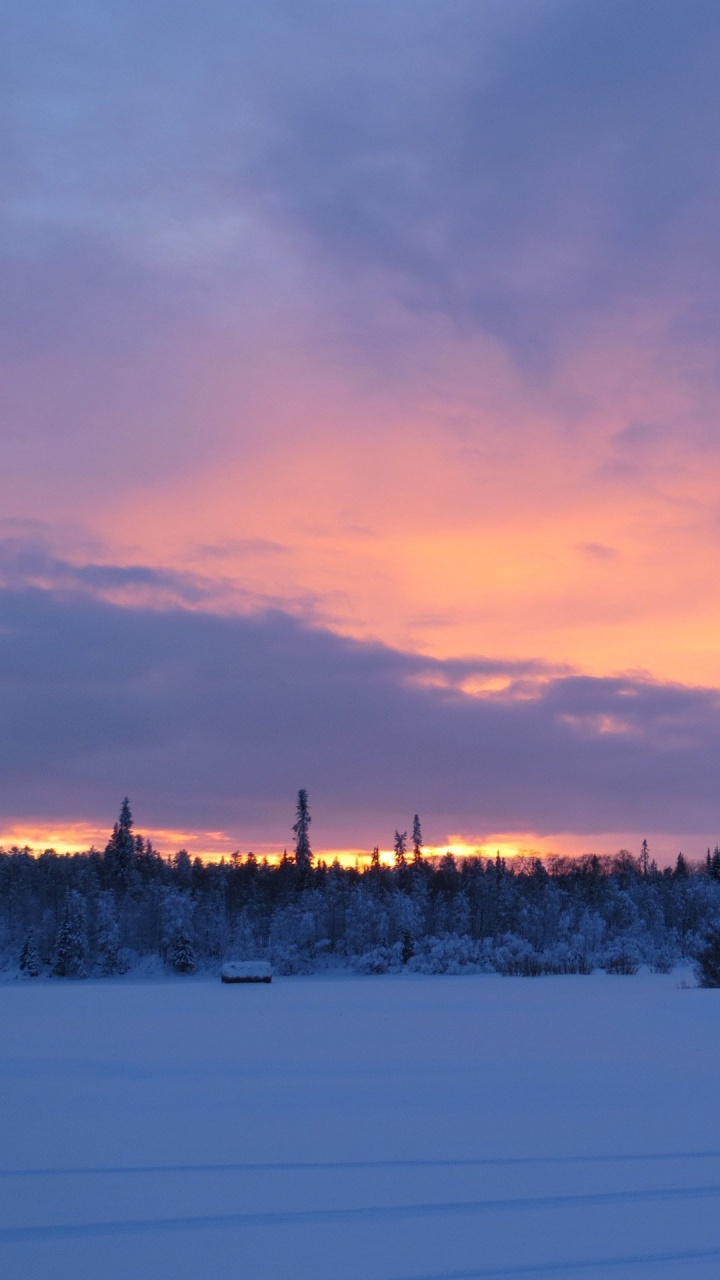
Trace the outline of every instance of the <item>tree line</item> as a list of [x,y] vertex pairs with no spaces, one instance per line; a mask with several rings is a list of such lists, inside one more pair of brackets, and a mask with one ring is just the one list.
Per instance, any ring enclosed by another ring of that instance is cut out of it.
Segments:
[[393,866],[383,865],[377,847],[364,871],[315,860],[311,850],[308,793],[298,792],[293,851],[272,864],[251,854],[208,864],[181,851],[167,860],[136,832],[127,798],[105,849],[61,856],[50,850],[36,857],[27,849],[0,850],[0,956],[6,969],[17,967],[30,978],[45,974],[60,977],[110,976],[137,969],[152,973],[164,967],[181,974],[218,966],[224,959],[267,958],[281,974],[307,973],[342,964],[362,973],[409,972],[436,973],[495,972],[508,974],[589,973],[597,968],[628,975],[644,964],[661,973],[684,961],[711,956],[700,977],[712,986],[713,963],[720,983],[720,848],[693,866],[680,854],[673,868],[658,869],[645,841],[637,858],[624,849],[614,857],[530,859],[424,857],[420,818],[415,814],[409,846],[406,832],[395,831]]

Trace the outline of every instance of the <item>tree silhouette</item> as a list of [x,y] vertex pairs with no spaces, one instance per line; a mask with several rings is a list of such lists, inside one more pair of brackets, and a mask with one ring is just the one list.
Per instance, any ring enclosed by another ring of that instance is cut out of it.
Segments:
[[423,842],[421,826],[419,815],[415,813],[413,821],[412,835],[413,857],[414,862],[420,862],[422,858],[422,852]]
[[648,873],[650,865],[649,847],[647,839],[643,839],[639,859],[639,865],[641,873],[645,877]]
[[296,821],[292,829],[295,835],[295,861],[297,866],[306,871],[312,863],[312,853],[309,838],[309,827],[312,820],[309,812],[308,795],[307,790],[301,788],[298,792],[296,811]]
[[136,840],[132,833],[133,819],[128,798],[126,796],[122,803],[119,818],[114,826],[112,835],[105,851],[105,861],[110,873],[111,879],[121,888],[127,888],[133,877],[136,852]]

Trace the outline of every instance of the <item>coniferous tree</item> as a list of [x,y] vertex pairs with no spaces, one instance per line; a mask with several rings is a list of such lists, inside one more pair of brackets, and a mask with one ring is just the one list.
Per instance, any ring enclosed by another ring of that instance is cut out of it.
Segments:
[[720,987],[720,927],[713,927],[706,936],[705,943],[697,958],[696,969],[699,985],[708,988],[715,988]]
[[67,894],[64,913],[56,941],[53,976],[87,978],[86,960],[88,949],[86,930],[86,906],[81,894],[76,890],[69,890]]
[[295,835],[295,863],[301,870],[307,870],[312,862],[312,853],[309,838],[309,827],[312,820],[310,815],[307,790],[301,788],[298,792],[296,811],[296,821],[292,829]]
[[21,970],[27,973],[29,977],[36,977],[40,975],[42,968],[42,964],[35,937],[34,931],[31,930],[27,937],[19,959],[19,966]]
[[689,870],[687,862],[681,851],[677,857],[673,875],[677,879],[687,879],[689,875]]
[[[163,889],[160,900],[161,926],[161,945],[164,959],[172,968],[176,968],[177,963],[183,964],[191,959],[194,968],[195,959],[192,939],[194,931],[195,901],[191,894],[185,890],[170,886]],[[189,972],[191,969],[178,969],[179,972]]]
[[117,908],[114,892],[110,891],[100,893],[97,904],[97,939],[96,943],[101,965],[101,971],[104,976],[110,976],[116,973],[123,972],[119,952],[119,926]]
[[26,969],[27,961],[32,933],[32,931],[27,937],[20,954],[18,962],[18,966],[22,972]]
[[407,831],[401,833],[396,830],[394,837],[394,847],[395,863],[396,867],[404,867],[406,864]]
[[128,798],[126,796],[122,803],[119,818],[114,827],[113,833],[105,851],[105,861],[113,880],[122,888],[127,888],[132,879],[136,854],[136,839],[133,835],[133,819]]
[[186,933],[179,931],[174,937],[170,947],[169,958],[172,969],[176,972],[185,974],[194,972],[196,965],[195,951],[191,940]]
[[649,870],[650,862],[649,847],[647,839],[643,839],[639,859],[639,865],[640,871],[643,876],[647,876]]
[[415,813],[413,821],[412,833],[413,861],[416,863],[421,861],[423,844],[421,825],[419,815]]

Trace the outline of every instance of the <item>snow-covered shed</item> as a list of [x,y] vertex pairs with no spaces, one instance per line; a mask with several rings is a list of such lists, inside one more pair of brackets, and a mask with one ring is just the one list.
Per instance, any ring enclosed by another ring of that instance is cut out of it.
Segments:
[[272,982],[272,967],[268,962],[260,960],[252,961],[229,961],[222,966],[221,975],[223,983],[256,983],[261,982],[268,983]]

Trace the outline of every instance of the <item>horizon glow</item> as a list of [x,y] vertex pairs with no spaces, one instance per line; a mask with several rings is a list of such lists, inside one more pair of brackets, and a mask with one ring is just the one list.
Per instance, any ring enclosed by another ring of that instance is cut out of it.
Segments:
[[[578,837],[565,834],[554,837],[537,837],[532,833],[497,833],[471,840],[455,835],[436,845],[423,846],[423,860],[437,861],[448,854],[459,860],[469,857],[492,859],[498,856],[509,861],[524,859],[578,858],[592,854],[609,858],[624,849],[637,856],[633,832],[623,840],[622,833]],[[272,865],[278,863],[286,852],[292,856],[291,842],[281,851],[277,846],[256,842],[251,849],[241,850],[226,832],[142,830],[141,834],[163,858],[170,860],[181,850],[205,862],[231,860],[235,854],[244,859],[251,855]],[[38,825],[0,829],[0,849],[28,849],[37,856],[46,851],[68,856],[92,850],[102,852],[111,834],[109,830],[78,823],[59,827]],[[702,847],[702,836],[692,834],[678,840],[660,835],[650,842],[651,855],[660,867],[673,865],[679,852],[684,851],[688,863],[701,863],[709,846]],[[366,848],[329,848],[321,846],[313,850],[314,862],[366,869],[370,866],[373,850]],[[394,850],[389,847],[379,847],[380,864],[387,867],[395,865]]]

